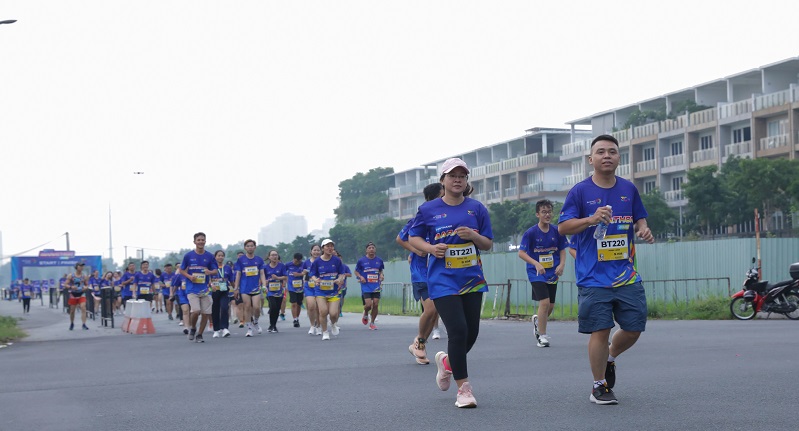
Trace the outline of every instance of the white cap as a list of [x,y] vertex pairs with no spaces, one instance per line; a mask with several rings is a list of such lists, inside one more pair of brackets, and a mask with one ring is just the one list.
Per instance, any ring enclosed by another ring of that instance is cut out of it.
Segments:
[[329,239],[324,239],[321,243],[321,247],[323,247],[328,244],[334,244],[334,241],[332,239],[328,238]]
[[441,175],[446,174],[450,172],[457,167],[461,167],[465,169],[467,174],[469,174],[469,169],[466,163],[462,159],[458,158],[451,158],[446,160],[442,166],[441,171]]

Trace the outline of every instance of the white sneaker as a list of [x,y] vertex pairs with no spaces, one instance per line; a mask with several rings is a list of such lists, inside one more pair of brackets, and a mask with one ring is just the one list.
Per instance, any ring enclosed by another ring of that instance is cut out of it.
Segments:
[[332,327],[331,331],[333,336],[338,336],[340,332],[339,327],[335,324],[333,324]]
[[262,329],[260,325],[259,324],[255,324],[255,327],[258,334],[262,334]]
[[315,335],[316,335],[315,327],[313,326],[312,325],[309,329],[308,334],[312,336]]
[[184,324],[181,320],[179,323],[179,326],[183,326]]
[[324,331],[322,334],[322,340],[330,340],[330,335],[328,331]]
[[323,332],[320,326],[317,326],[315,330],[316,332],[317,337],[319,335],[323,335]]
[[540,347],[548,347],[550,346],[550,342],[549,337],[545,334],[541,334],[538,339],[537,346]]
[[248,329],[246,333],[245,337],[251,337],[253,336],[252,329]]
[[439,339],[441,338],[440,331],[438,328],[434,328],[432,332],[432,334],[431,338],[434,339]]
[[220,331],[214,331],[212,337],[213,338],[218,338],[220,337],[219,332]]
[[226,328],[224,328],[223,330],[222,328],[221,335],[223,337],[230,337],[231,335],[230,331]]

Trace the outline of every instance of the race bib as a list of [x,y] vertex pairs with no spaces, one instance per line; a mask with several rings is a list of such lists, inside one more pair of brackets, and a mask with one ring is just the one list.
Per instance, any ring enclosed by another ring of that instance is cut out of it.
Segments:
[[554,263],[554,256],[553,254],[549,254],[547,255],[540,255],[539,258],[539,262],[545,269],[552,268]]
[[223,291],[223,292],[228,290],[227,284],[225,281],[221,280],[217,282],[218,284],[219,291]]
[[196,274],[192,274],[195,279],[197,280],[192,283],[199,284],[204,284],[206,281],[206,274],[202,273],[198,273]]
[[377,283],[379,280],[379,274],[373,273],[368,273],[367,276],[367,282],[370,283]]
[[143,294],[149,294],[150,292],[150,288],[148,287],[140,287],[140,293]]
[[478,265],[476,248],[473,243],[470,242],[465,244],[449,245],[445,256],[445,263],[447,268],[466,268]]
[[629,259],[629,251],[628,238],[626,234],[618,234],[616,235],[608,235],[603,239],[597,240],[597,245],[598,261],[608,261]]
[[119,286],[114,286],[114,290],[115,292],[119,292],[121,291],[121,287]]
[[246,276],[257,276],[259,271],[258,272],[258,268],[255,266],[247,266],[249,267],[245,267],[244,270]]
[[321,280],[320,283],[320,290],[329,291],[333,290],[334,288],[334,281],[332,280]]
[[310,280],[308,282],[308,287],[311,288],[315,288],[316,285],[314,281]]
[[168,287],[166,288],[171,287],[171,280],[167,280],[166,282],[165,280],[165,286]]
[[279,291],[281,288],[281,284],[278,280],[277,282],[269,282],[268,285],[268,289],[271,291]]
[[302,288],[302,284],[303,284],[302,280],[298,279],[292,281],[292,287],[296,289]]

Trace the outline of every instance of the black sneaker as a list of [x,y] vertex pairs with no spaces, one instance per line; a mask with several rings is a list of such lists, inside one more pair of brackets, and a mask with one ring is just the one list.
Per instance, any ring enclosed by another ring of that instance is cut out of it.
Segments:
[[604,385],[593,388],[591,395],[589,399],[592,402],[601,405],[618,404],[618,401],[613,392],[607,385]]
[[276,326],[275,325],[272,329],[273,334],[274,333],[278,333],[278,330]]
[[293,327],[298,328],[300,327],[300,325],[299,321],[295,319],[293,323]]
[[83,324],[82,327],[83,330],[89,330],[89,327],[85,324]]
[[188,340],[190,341],[194,341],[195,339],[196,329],[192,328],[188,336]]
[[195,342],[200,343],[204,343],[203,337],[202,334],[197,334],[195,338]]
[[611,389],[615,386],[616,376],[616,372],[615,361],[608,361],[605,372],[605,379],[607,383],[607,387]]
[[168,320],[173,320],[173,317],[170,313],[168,316]]
[[189,334],[189,330],[185,328],[183,330],[184,335],[188,335]]
[[74,323],[70,323],[69,329],[71,332],[74,328]]

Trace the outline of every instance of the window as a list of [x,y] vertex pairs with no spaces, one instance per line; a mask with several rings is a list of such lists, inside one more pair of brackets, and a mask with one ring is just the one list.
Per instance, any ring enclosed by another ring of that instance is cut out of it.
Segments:
[[683,142],[681,141],[671,142],[671,154],[672,156],[681,155],[683,154]]
[[704,136],[700,136],[700,150],[705,150],[713,148],[713,146],[712,135],[708,135]]
[[778,119],[780,120],[775,120],[767,122],[767,136],[769,137],[787,134],[787,127],[788,119]]
[[513,175],[509,177],[508,186],[510,188],[515,188],[516,186],[516,182],[517,180],[515,175]]
[[751,140],[751,127],[744,127],[742,128],[732,130],[732,143],[739,143]]
[[629,153],[627,152],[623,153],[620,153],[620,165],[628,165],[629,163]]
[[655,189],[655,184],[656,184],[654,180],[650,181],[645,181],[644,184],[644,193],[647,194],[651,192]]
[[655,150],[654,146],[649,148],[644,148],[643,153],[643,160],[645,161],[654,160],[655,158]]
[[680,177],[676,177],[672,178],[672,190],[677,191],[677,190],[681,190],[681,185],[683,181],[683,176],[678,176]]

